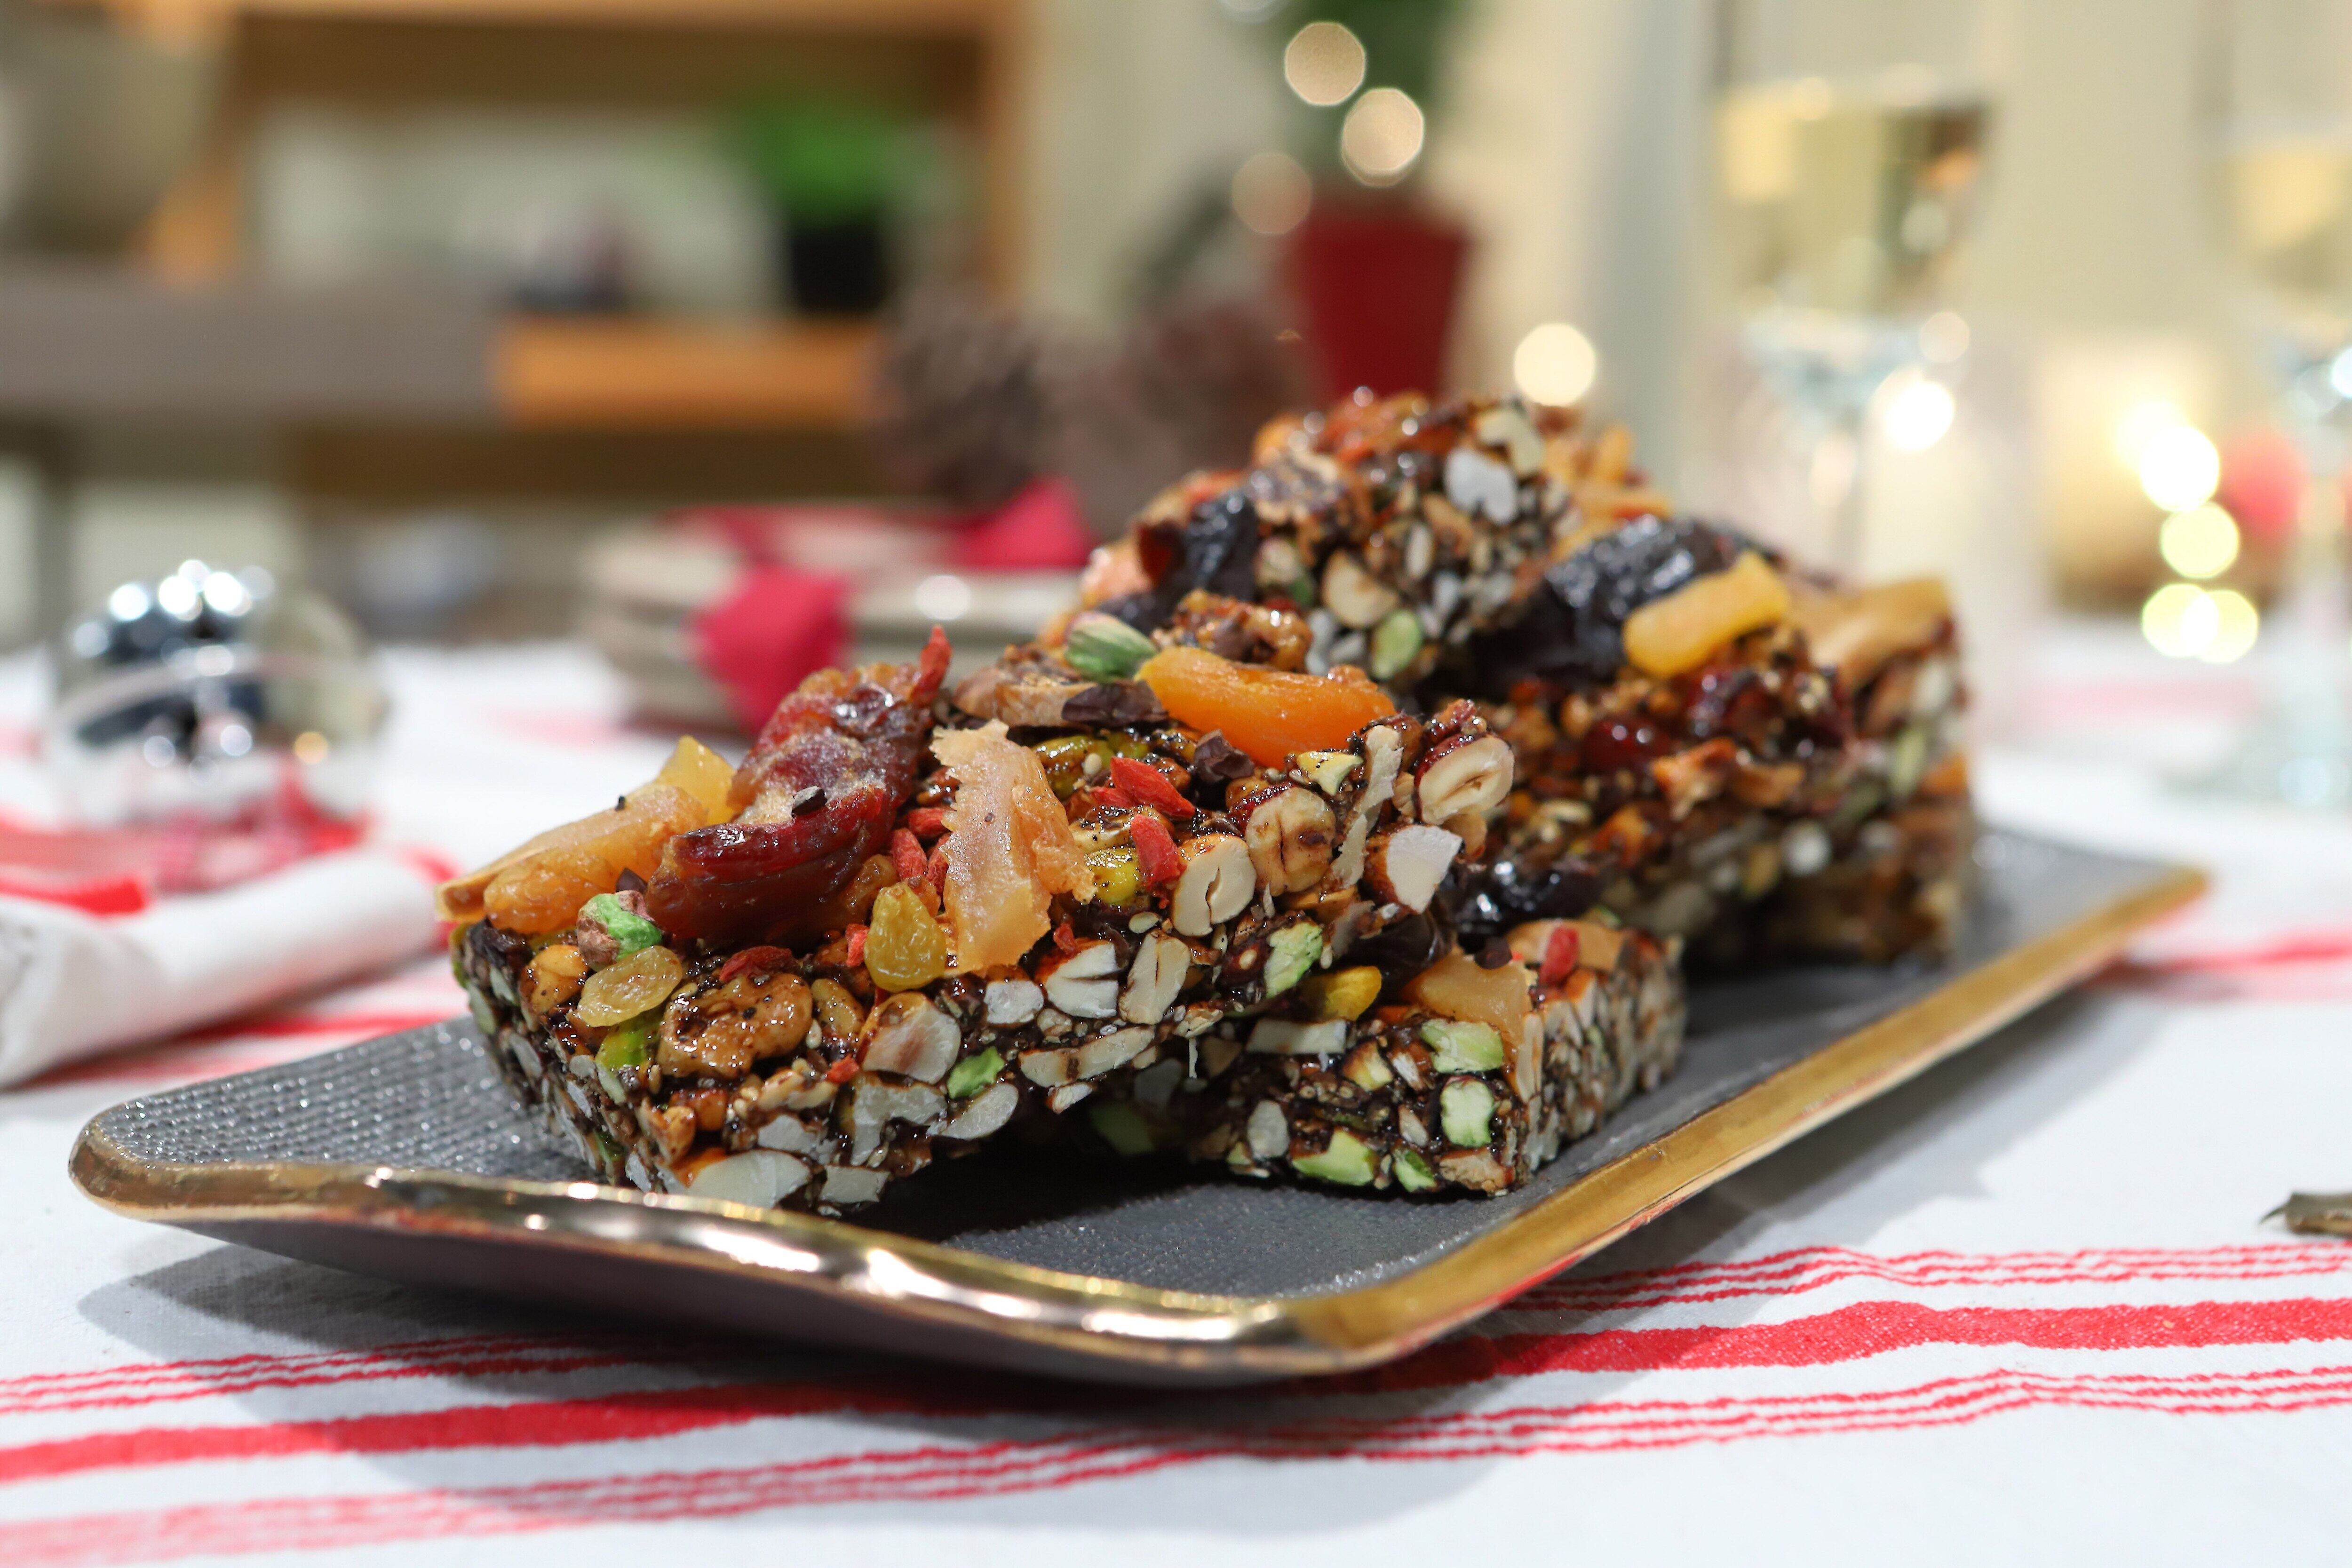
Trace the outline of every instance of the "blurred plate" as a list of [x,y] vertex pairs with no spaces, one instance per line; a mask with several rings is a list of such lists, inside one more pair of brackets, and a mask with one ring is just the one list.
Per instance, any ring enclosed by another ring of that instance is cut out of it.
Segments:
[[92,1120],[71,1157],[83,1191],[121,1213],[368,1274],[622,1314],[1108,1381],[1226,1384],[1357,1368],[1405,1354],[1795,1138],[1970,1045],[2113,959],[2137,930],[2197,896],[2201,874],[1989,831],[1979,843],[1980,888],[1958,953],[1943,965],[1792,970],[1697,987],[1683,1068],[1512,1194],[1421,1201],[1227,1180],[1149,1166],[1085,1167],[991,1151],[905,1184],[857,1223],[598,1186],[516,1106],[463,1020],[129,1102]]
[[1053,616],[1076,601],[1075,573],[960,573],[948,563],[944,531],[923,515],[879,508],[782,507],[713,510],[620,531],[593,545],[586,558],[579,631],[621,674],[639,711],[691,722],[733,726],[732,710],[723,691],[698,665],[693,629],[695,617],[734,590],[748,564],[747,539],[766,557],[807,570],[847,576],[858,585],[850,607],[852,663],[911,659],[935,624],[946,626],[958,649],[951,679],[992,660],[1005,645],[1026,641]]

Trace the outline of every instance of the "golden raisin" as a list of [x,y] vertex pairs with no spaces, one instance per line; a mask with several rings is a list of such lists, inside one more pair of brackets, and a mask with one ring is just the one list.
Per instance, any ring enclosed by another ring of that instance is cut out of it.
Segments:
[[883,889],[875,900],[864,952],[866,967],[878,987],[887,991],[912,991],[942,977],[947,970],[948,948],[946,932],[914,889],[901,883]]
[[685,962],[676,951],[665,946],[648,947],[593,974],[583,985],[573,1016],[581,1023],[600,1027],[615,1026],[661,1005],[684,978]]
[[1793,604],[1785,584],[1761,556],[1750,551],[1740,555],[1729,570],[1699,578],[1632,613],[1622,627],[1625,658],[1637,668],[1654,677],[1670,678],[1697,668],[1718,647],[1736,637],[1788,618]]

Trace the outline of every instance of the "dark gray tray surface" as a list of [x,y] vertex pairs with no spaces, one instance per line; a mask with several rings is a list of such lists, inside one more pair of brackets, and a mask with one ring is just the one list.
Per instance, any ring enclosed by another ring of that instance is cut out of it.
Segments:
[[[1400,1199],[1246,1182],[1166,1167],[1099,1164],[1003,1150],[938,1166],[858,1216],[858,1223],[1024,1264],[1171,1289],[1248,1295],[1301,1295],[1356,1289],[1421,1265],[1804,1057],[2010,949],[2062,929],[2148,883],[2158,867],[1991,830],[1977,845],[1980,884],[1958,952],[1945,964],[1789,970],[1695,988],[1692,1037],[1680,1073],[1568,1151],[1524,1190],[1497,1198]],[[515,1105],[463,1019],[131,1101],[104,1113],[97,1125],[131,1157],[189,1164],[268,1162],[368,1164],[539,1181],[577,1181],[588,1173]]]

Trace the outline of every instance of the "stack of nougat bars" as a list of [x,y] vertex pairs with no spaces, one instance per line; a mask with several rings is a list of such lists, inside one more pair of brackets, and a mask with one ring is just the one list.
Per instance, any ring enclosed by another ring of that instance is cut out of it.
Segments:
[[1087,572],[1079,604],[1040,636],[950,687],[944,632],[912,664],[818,672],[783,700],[740,767],[686,740],[654,781],[441,889],[455,965],[490,1055],[515,1089],[609,1180],[655,1191],[839,1213],[1006,1131],[1057,1150],[1181,1157],[1236,1173],[1397,1194],[1508,1191],[1675,1067],[1685,1029],[1685,967],[1890,959],[1942,949],[1960,912],[1971,827],[1953,618],[1936,582],[1846,588],[1725,527],[1678,515],[1634,470],[1625,433],[1508,398],[1445,402],[1357,399],[1268,426],[1245,470],[1192,476],[1159,497]]

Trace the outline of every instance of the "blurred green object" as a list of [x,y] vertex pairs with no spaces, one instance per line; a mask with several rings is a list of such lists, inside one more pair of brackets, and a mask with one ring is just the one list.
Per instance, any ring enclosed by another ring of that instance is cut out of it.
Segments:
[[878,215],[887,208],[902,179],[900,147],[904,121],[872,105],[835,99],[797,97],[759,100],[740,111],[738,133],[748,163],[758,179],[794,220],[823,226]]
[[781,209],[781,258],[794,307],[810,314],[871,315],[887,300],[893,283],[891,214],[908,178],[904,120],[873,105],[832,98],[804,96],[758,100],[740,111],[737,132],[748,165]]
[[[1316,21],[1336,21],[1351,30],[1364,47],[1366,60],[1365,89],[1389,86],[1407,93],[1426,113],[1432,113],[1445,32],[1465,7],[1461,0],[1297,0],[1276,13],[1277,47],[1286,44],[1298,28]],[[1344,112],[1342,105],[1328,112]]]

